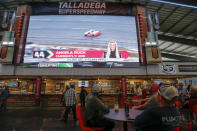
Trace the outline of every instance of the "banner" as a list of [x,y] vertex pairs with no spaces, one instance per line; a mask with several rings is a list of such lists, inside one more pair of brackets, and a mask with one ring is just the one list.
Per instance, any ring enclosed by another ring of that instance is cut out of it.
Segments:
[[121,97],[124,101],[127,97],[127,88],[126,79],[127,78],[123,77],[121,79]]
[[32,15],[132,15],[132,5],[128,4],[113,3],[99,2],[52,2],[48,3],[32,3]]
[[41,82],[42,82],[41,78],[37,78],[36,80],[35,91],[35,98],[36,100],[40,98]]
[[[104,56],[105,51],[91,50],[48,50],[46,51],[34,51],[33,54],[33,58],[41,58],[56,59],[61,58],[59,59],[64,58],[103,58]],[[121,53],[121,58],[126,59],[130,56],[130,53],[126,51],[119,51],[120,55]]]

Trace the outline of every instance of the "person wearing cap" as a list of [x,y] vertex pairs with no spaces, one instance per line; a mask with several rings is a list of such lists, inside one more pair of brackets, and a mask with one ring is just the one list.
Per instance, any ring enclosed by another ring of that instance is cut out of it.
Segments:
[[5,86],[1,93],[1,98],[2,102],[0,108],[0,110],[7,111],[7,106],[6,106],[7,104],[7,100],[9,96],[9,89],[6,85],[6,88]]
[[158,92],[158,90],[159,86],[155,83],[151,86],[151,93],[152,95]]
[[98,86],[94,86],[92,89],[92,93],[89,93],[86,99],[85,115],[86,121],[86,125],[92,127],[103,127],[105,128],[101,131],[111,131],[114,127],[114,122],[103,117],[104,114],[109,112],[109,110],[108,106],[104,105],[104,103],[100,100],[98,96],[101,91],[99,87]]
[[74,87],[74,84],[69,85],[71,86],[68,86],[67,92],[66,90],[64,97],[65,97],[65,108],[66,110],[64,116],[64,121],[67,122],[68,117],[68,113],[69,115],[71,108],[73,112],[73,117],[75,121],[76,119],[76,104],[78,103],[76,91],[74,89],[75,85]]
[[158,91],[159,107],[151,107],[147,108],[139,115],[135,118],[134,122],[134,126],[136,126],[137,127],[139,131],[173,131],[173,129],[181,125],[182,123],[182,118],[179,111],[178,110],[174,105],[178,96],[178,92],[176,88],[174,87],[166,87],[168,88],[163,88],[163,89]]

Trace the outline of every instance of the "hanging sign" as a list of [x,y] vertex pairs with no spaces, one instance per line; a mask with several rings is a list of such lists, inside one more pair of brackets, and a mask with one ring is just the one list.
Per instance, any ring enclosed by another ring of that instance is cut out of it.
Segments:
[[127,78],[123,77],[121,79],[121,98],[125,100],[127,97],[127,88],[126,79]]
[[162,63],[162,70],[161,68],[162,72],[172,74],[176,73],[175,64],[171,63]]
[[112,15],[132,15],[132,5],[126,4],[115,3],[97,2],[65,2],[61,1],[63,2],[59,2],[41,3],[33,3],[31,4],[32,8],[32,15],[72,15],[105,15],[103,14]]

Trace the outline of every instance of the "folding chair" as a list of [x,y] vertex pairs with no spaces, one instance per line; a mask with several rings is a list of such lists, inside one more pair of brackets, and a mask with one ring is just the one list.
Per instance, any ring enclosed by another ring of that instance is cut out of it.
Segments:
[[173,131],[182,131],[182,126],[178,126],[180,127],[176,127]]
[[80,128],[81,126],[82,131],[87,131],[91,130],[98,131],[103,131],[101,130],[105,127],[89,127],[85,125],[85,114],[83,108],[81,106],[77,106],[76,108],[78,120],[79,120]]

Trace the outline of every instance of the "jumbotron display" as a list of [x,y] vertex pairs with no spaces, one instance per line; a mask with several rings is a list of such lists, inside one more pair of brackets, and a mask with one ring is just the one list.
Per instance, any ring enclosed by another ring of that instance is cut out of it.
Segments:
[[98,15],[39,15],[37,16],[31,16],[29,25],[24,58],[24,62],[31,66],[42,67],[103,67],[101,68],[109,67],[107,68],[116,67],[132,67],[139,63],[138,45],[137,38],[135,16],[120,16]]

